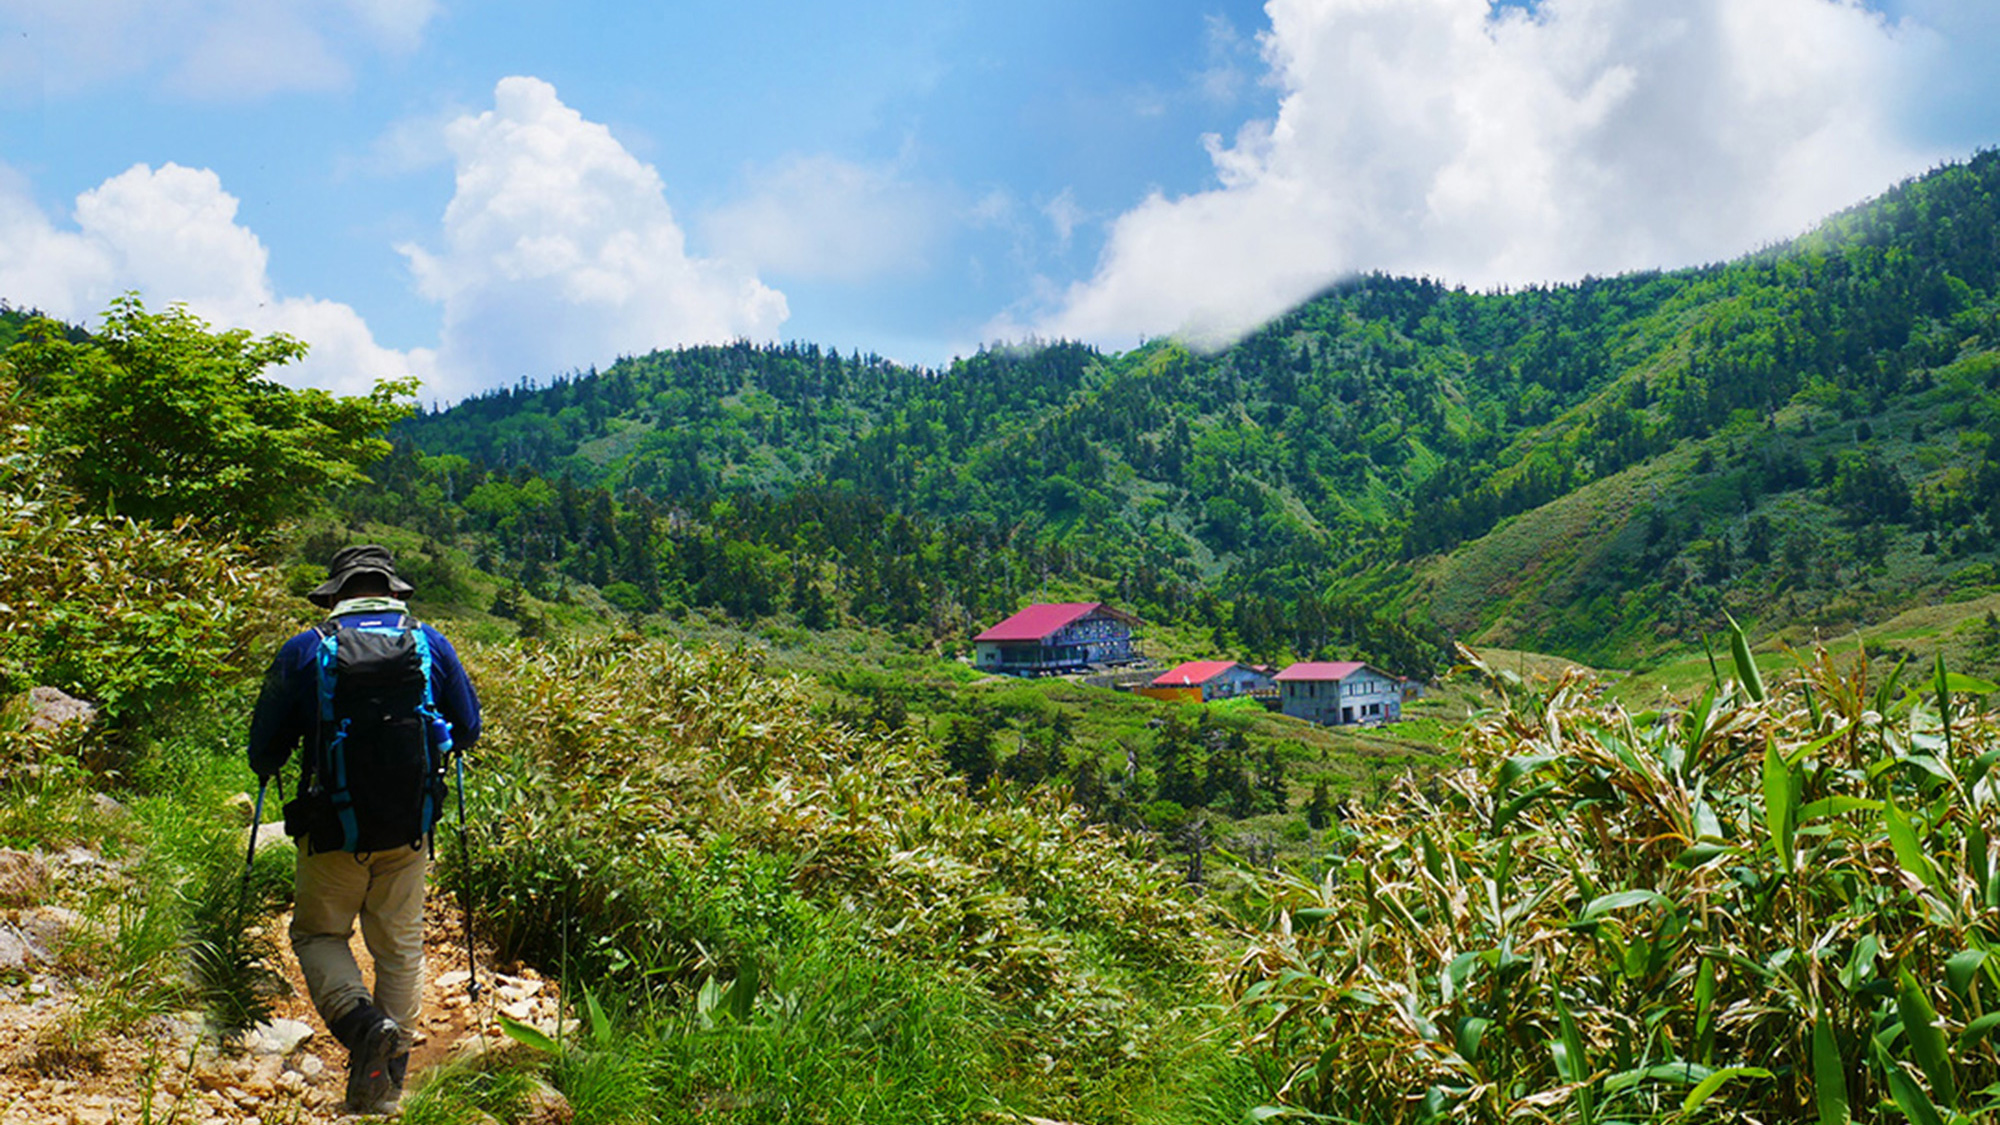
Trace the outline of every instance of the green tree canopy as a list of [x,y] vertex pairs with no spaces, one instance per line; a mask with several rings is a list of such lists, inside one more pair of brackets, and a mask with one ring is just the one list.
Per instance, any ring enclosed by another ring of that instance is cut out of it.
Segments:
[[327,486],[364,480],[362,467],[389,452],[382,431],[412,411],[402,400],[414,393],[415,380],[379,381],[367,397],[287,388],[265,377],[265,370],[302,357],[307,345],[281,333],[258,338],[241,329],[218,331],[180,305],[161,313],[149,313],[135,294],[113,300],[100,331],[90,341],[72,342],[61,323],[45,318],[32,319],[6,355],[31,396],[45,448],[78,495],[137,519],[163,524],[187,516],[230,535],[253,540],[306,509]]

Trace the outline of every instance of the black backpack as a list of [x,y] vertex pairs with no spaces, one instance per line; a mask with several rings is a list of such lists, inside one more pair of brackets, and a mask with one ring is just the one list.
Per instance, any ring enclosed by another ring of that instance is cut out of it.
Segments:
[[415,621],[404,615],[394,626],[347,627],[331,621],[316,627],[321,637],[317,658],[318,734],[314,753],[307,758],[298,801],[299,822],[287,807],[288,832],[306,835],[314,851],[372,852],[422,843],[439,818],[447,792],[444,765],[451,748],[450,725],[436,708],[432,685],[433,661],[427,634]]

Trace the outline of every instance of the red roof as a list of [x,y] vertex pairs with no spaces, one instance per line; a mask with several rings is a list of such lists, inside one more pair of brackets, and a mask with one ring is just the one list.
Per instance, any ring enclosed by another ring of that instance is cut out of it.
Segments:
[[1276,680],[1280,682],[1323,681],[1336,681],[1343,680],[1366,667],[1363,662],[1304,662],[1292,664],[1277,674]]
[[1155,687],[1170,687],[1193,686],[1205,683],[1229,670],[1238,666],[1238,662],[1209,660],[1185,662],[1153,679],[1148,686]]
[[1101,603],[1057,603],[1030,605],[974,637],[975,642],[1039,641],[1100,608]]

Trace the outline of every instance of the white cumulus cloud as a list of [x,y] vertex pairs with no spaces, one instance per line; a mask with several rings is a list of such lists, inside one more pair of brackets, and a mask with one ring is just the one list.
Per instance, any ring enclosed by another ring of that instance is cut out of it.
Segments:
[[337,88],[351,81],[353,60],[375,52],[407,53],[420,45],[424,31],[440,10],[439,0],[0,0],[0,27],[10,42],[9,61],[32,65],[43,83],[59,94],[130,75],[157,76],[169,89],[206,98],[254,98],[284,91]]
[[497,83],[494,109],[458,119],[445,130],[456,167],[456,190],[444,216],[441,248],[403,245],[422,295],[443,305],[443,325],[437,359],[437,389],[448,397],[526,376],[537,378],[665,345],[772,337],[788,315],[785,298],[739,264],[691,256],[656,170],[635,158],[606,129],[563,104],[550,84],[531,77],[509,77]]
[[1128,345],[1136,335],[1178,333],[1200,343],[1223,344],[1345,274],[1365,270],[1428,275],[1476,286],[1525,283],[1723,259],[1801,232],[1816,220],[1938,160],[1940,153],[1903,139],[1895,116],[1935,42],[1912,24],[1892,24],[1854,0],[1543,0],[1530,12],[1477,0],[1269,0],[1264,56],[1282,96],[1276,119],[1246,125],[1233,140],[1206,139],[1220,186],[1176,199],[1156,193],[1114,221],[1094,276],[1068,286],[1051,307],[995,322],[994,331],[1020,330]]
[[348,305],[307,297],[281,297],[274,293],[267,271],[268,253],[254,233],[235,222],[238,204],[212,171],[168,164],[156,169],[139,164],[77,197],[72,230],[60,227],[34,205],[18,176],[0,176],[0,295],[74,323],[90,323],[118,294],[136,289],[154,310],[179,302],[219,329],[244,328],[259,334],[286,332],[311,345],[305,360],[269,372],[274,378],[293,386],[318,386],[348,394],[366,393],[377,380],[426,374],[431,357],[425,352],[403,353],[377,345],[362,318]]

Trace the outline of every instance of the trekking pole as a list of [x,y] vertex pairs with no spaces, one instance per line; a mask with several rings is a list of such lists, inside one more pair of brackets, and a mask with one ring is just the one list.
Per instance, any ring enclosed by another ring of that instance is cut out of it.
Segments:
[[456,796],[458,811],[457,833],[461,851],[461,864],[466,882],[461,904],[464,924],[468,977],[468,996],[476,1004],[481,990],[477,975],[474,953],[472,897],[469,889],[472,876],[467,839],[464,788],[464,752],[454,753],[456,772]]
[[239,925],[246,912],[252,871],[254,864],[258,831],[261,824],[261,813],[270,780],[270,776],[260,776],[259,785],[254,807],[244,870],[240,889],[237,914]]

